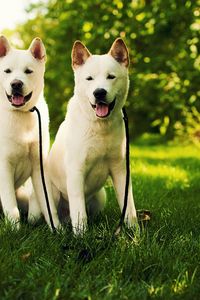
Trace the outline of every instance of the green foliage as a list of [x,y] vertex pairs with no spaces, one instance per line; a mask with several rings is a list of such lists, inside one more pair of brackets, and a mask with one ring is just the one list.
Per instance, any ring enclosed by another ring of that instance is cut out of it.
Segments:
[[[199,267],[200,255],[199,249],[200,245],[200,209],[199,194],[200,168],[199,149],[194,146],[178,146],[174,144],[156,145],[156,138],[145,135],[143,139],[137,142],[136,146],[131,147],[131,155],[134,195],[137,209],[150,209],[152,217],[147,227],[143,226],[141,230],[141,235],[140,239],[135,239],[132,230],[124,232],[115,240],[111,239],[113,231],[119,219],[119,210],[111,186],[107,186],[108,201],[105,211],[89,225],[89,229],[83,238],[75,238],[69,228],[57,236],[52,235],[46,225],[42,223],[34,227],[30,225],[23,224],[20,230],[14,230],[1,219],[0,224],[0,299],[5,300],[37,299],[46,300],[78,299],[99,300],[103,299],[110,300],[122,299],[139,300],[155,299],[170,300],[178,299],[182,300],[199,299],[200,289],[200,271]],[[84,249],[88,249],[89,256],[80,255]],[[150,141],[153,146],[148,146]],[[61,247],[65,244],[65,250]]]
[[167,1],[157,0],[135,0],[131,1],[113,0],[87,0],[83,1],[69,0],[48,0],[29,7],[28,11],[31,18],[17,30],[27,46],[33,37],[39,35],[44,41],[47,49],[48,59],[46,78],[46,96],[50,109],[52,125],[52,131],[55,132],[59,124],[64,117],[67,102],[73,92],[73,75],[71,67],[71,50],[73,43],[76,39],[82,40],[93,53],[106,53],[116,37],[120,36],[125,39],[130,51],[131,62],[130,73],[131,84],[128,102],[131,127],[135,134],[147,131],[159,132],[168,137],[173,137],[177,127],[177,123],[187,127],[187,118],[184,110],[190,112],[195,108],[198,112],[200,108],[200,95],[199,82],[200,60],[199,50],[200,44],[199,38],[200,18],[199,0],[171,0]]
[[200,134],[200,115],[196,108],[193,105],[189,111],[187,107],[185,107],[182,113],[184,116],[184,122],[180,123],[182,122],[177,121],[175,125],[176,132],[177,134],[177,138],[181,141],[189,140],[199,146]]

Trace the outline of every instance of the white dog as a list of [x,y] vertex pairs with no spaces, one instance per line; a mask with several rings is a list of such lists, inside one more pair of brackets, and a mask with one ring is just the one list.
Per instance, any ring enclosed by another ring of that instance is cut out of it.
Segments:
[[[0,40],[0,107],[1,105],[0,114],[0,198],[4,213],[9,219],[17,223],[20,217],[16,199],[17,189],[31,176],[35,194],[29,204],[29,219],[36,217],[42,212],[48,224],[50,223],[45,201],[43,188],[41,180],[39,160],[39,144],[38,121],[36,112],[28,111],[36,105],[41,114],[43,133],[42,131],[43,143],[43,156],[45,165],[49,147],[49,137],[48,126],[49,120],[48,113],[48,109],[43,97],[44,76],[45,66],[45,49],[42,41],[38,38],[33,40],[28,50],[18,50],[11,48],[6,38],[1,35]],[[48,187],[48,191],[52,215],[55,227],[59,225],[56,209],[52,198],[52,194],[48,178],[46,178]]]
[[[121,210],[123,206],[126,175],[125,148],[125,130],[122,113],[122,107],[124,106],[128,91],[129,84],[128,73],[129,58],[127,49],[122,39],[116,39],[107,55],[91,55],[87,49],[80,41],[76,41],[73,47],[72,54],[72,65],[75,75],[75,84],[74,95],[69,102],[67,115],[65,121],[61,124],[54,143],[50,152],[48,163],[49,173],[54,186],[69,203],[70,215],[74,232],[75,233],[83,232],[86,227],[87,221],[86,207],[96,211],[102,209],[105,202],[106,196],[103,186],[110,174],[114,185]],[[132,192],[131,179],[129,185],[128,204],[125,218],[128,226],[134,226],[137,222],[136,212]]]

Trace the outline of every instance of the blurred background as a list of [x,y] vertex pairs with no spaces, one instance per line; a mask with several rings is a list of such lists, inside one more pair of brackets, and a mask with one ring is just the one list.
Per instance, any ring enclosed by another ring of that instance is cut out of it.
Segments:
[[37,36],[42,38],[46,47],[48,58],[46,72],[45,96],[49,106],[51,119],[51,133],[53,137],[65,115],[67,102],[73,94],[73,73],[71,67],[71,48],[76,39],[83,41],[92,53],[100,54],[108,51],[115,38],[122,37],[125,41],[129,49],[131,62],[130,69],[130,89],[127,103],[132,139],[145,132],[152,133],[157,133],[165,140],[177,138],[188,140],[198,143],[200,139],[200,58],[199,50],[200,46],[200,0],[169,0],[165,1],[159,0],[103,0],[86,0],[82,1],[72,0],[48,0],[42,1],[8,0],[3,3],[3,8],[0,13],[0,29],[10,40],[13,46],[22,47],[28,47],[33,38]]

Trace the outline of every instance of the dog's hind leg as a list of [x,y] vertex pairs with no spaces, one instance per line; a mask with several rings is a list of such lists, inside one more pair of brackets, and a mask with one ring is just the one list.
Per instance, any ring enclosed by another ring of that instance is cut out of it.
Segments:
[[92,217],[96,216],[99,213],[104,209],[106,202],[106,192],[104,187],[103,187],[94,195],[88,200],[87,204],[87,208],[88,214]]
[[33,190],[33,187],[32,182],[30,177],[25,183],[16,190],[16,199],[17,197],[18,206],[23,215],[27,215],[28,213],[28,220],[31,224],[32,223],[39,219],[41,215],[41,210],[38,202],[37,201],[35,194]]
[[34,223],[40,218],[42,214],[40,206],[38,202],[34,191],[32,191],[31,198],[30,196],[29,203],[28,218],[28,222],[33,223]]
[[27,191],[26,186],[23,185],[19,187],[15,192],[18,205],[18,207],[22,216],[26,219],[27,217],[28,211],[28,207],[30,198],[30,194],[28,190]]
[[[33,186],[36,197],[36,201],[38,201],[43,215],[47,223],[52,230],[50,217],[48,211],[43,187],[40,174],[40,169],[36,166],[33,171],[32,178]],[[48,200],[50,208],[52,218],[54,225],[55,228],[59,228],[60,227],[60,223],[57,214],[57,210],[55,204],[53,200],[52,191],[52,187],[50,182],[47,176],[46,176],[45,180],[47,191],[48,196]],[[45,175],[46,173],[44,169]]]

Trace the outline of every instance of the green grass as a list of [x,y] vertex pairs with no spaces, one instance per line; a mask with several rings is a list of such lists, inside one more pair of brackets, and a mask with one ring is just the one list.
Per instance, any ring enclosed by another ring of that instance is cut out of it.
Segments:
[[112,233],[119,219],[119,212],[112,188],[108,185],[107,190],[109,200],[104,214],[89,224],[89,230],[83,238],[75,238],[68,227],[63,234],[56,236],[51,235],[45,223],[41,223],[34,227],[23,223],[20,230],[16,231],[2,219],[0,223],[0,299],[49,299],[72,299],[76,300],[81,299],[95,300],[100,299],[126,299],[130,300],[157,299],[189,299],[194,300],[200,298],[200,156],[200,149],[192,145],[164,144],[158,145],[154,143],[148,144],[149,140],[138,140],[131,149],[131,161],[135,202],[137,209],[147,209],[151,211],[152,216],[147,226],[142,226],[141,238],[135,239],[132,231],[123,231],[119,238],[112,241]]

